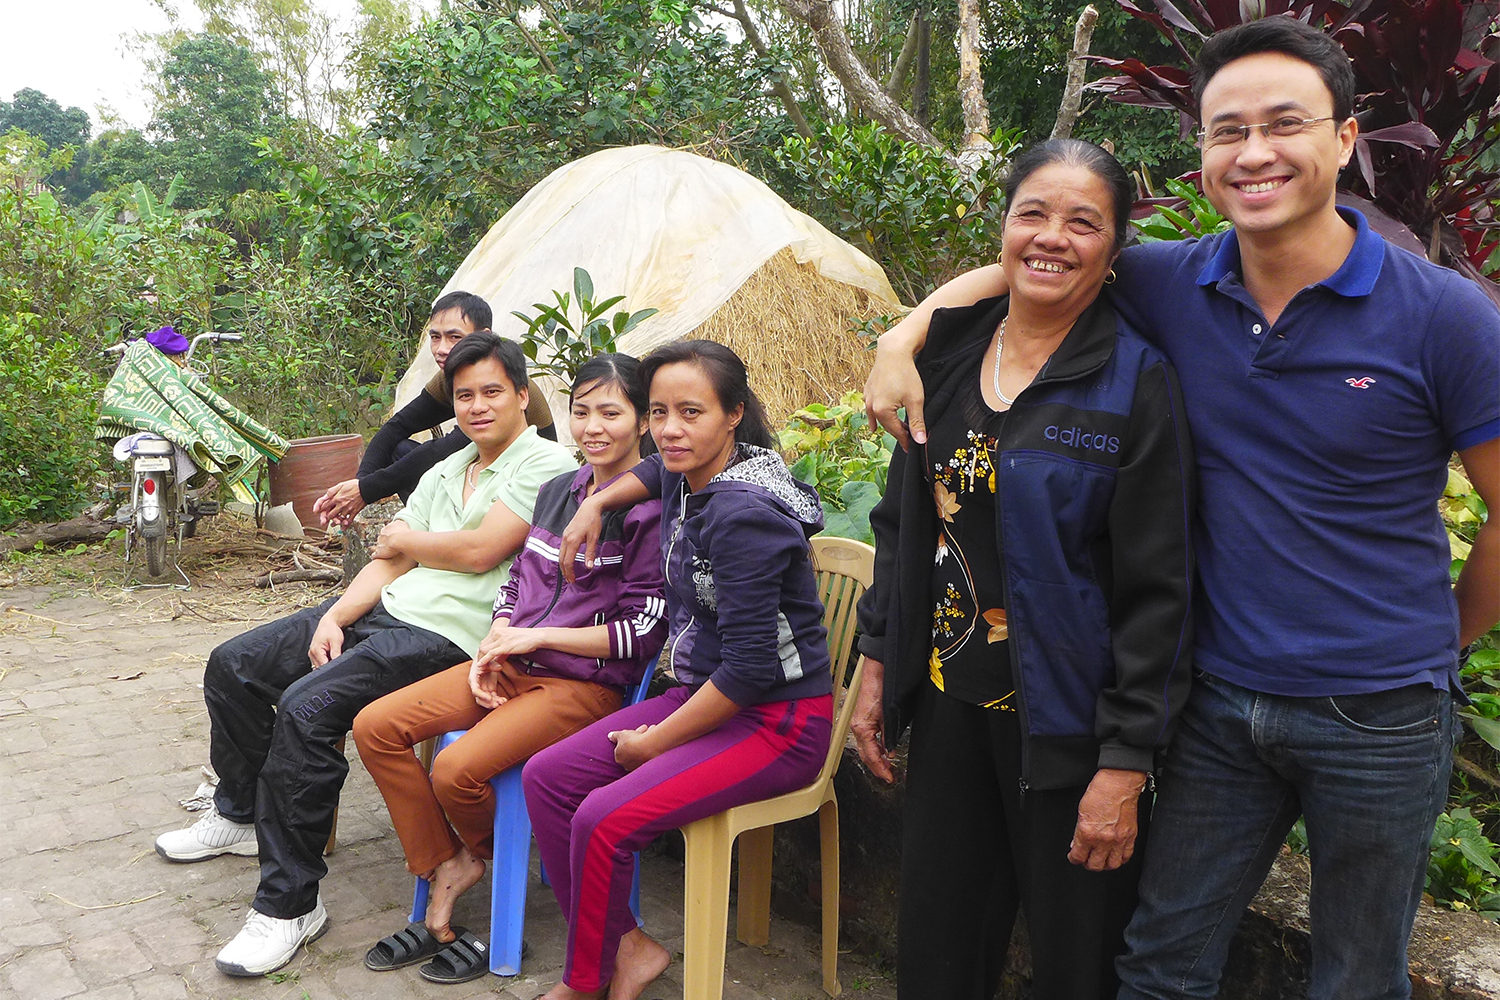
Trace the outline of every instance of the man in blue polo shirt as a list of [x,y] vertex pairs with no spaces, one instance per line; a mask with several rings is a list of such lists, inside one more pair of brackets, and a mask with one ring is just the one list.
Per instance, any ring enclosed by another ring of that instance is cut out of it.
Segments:
[[[1410,997],[1405,949],[1422,889],[1433,820],[1444,804],[1457,726],[1452,700],[1460,649],[1500,619],[1500,527],[1484,526],[1455,588],[1448,585],[1449,549],[1436,507],[1455,450],[1487,505],[1500,500],[1500,315],[1475,285],[1375,236],[1358,213],[1335,208],[1335,180],[1355,149],[1354,76],[1342,49],[1325,33],[1279,16],[1227,30],[1205,43],[1196,72],[1205,194],[1236,227],[1222,236],[1126,249],[1111,299],[1177,366],[1198,452],[1201,500],[1196,536],[1201,583],[1195,652],[1199,675],[1163,767],[1137,913],[1128,932],[1120,999],[1214,997],[1233,932],[1294,821],[1304,815],[1312,859],[1312,1000],[1383,1000]],[[910,362],[932,310],[1005,292],[998,266],[971,273],[942,288],[885,339],[866,396],[872,415],[904,438],[895,409],[907,406],[911,437],[923,441],[920,386]]]

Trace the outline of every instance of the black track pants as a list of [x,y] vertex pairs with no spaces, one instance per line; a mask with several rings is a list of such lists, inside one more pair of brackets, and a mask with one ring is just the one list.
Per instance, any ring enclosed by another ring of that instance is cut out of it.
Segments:
[[350,729],[355,715],[373,700],[470,657],[440,634],[404,623],[388,614],[381,603],[344,630],[344,653],[315,671],[307,655],[311,637],[332,600],[245,633],[220,645],[210,654],[203,684],[211,727],[211,761],[221,780],[214,800],[220,813],[239,822],[255,821],[262,877],[253,908],[273,917],[291,918],[310,912],[316,904],[319,881],[328,871],[321,855],[328,839],[348,765],[336,744]]
[[1134,908],[1150,798],[1141,799],[1141,830],[1132,860],[1114,872],[1093,873],[1066,860],[1084,787],[1020,793],[1020,739],[1018,715],[969,705],[927,686],[923,693],[912,727],[904,811],[897,967],[899,1000],[990,1000],[999,985],[1018,906],[1024,910],[1031,939],[1034,1000],[1113,1000],[1118,986],[1112,962],[1123,950],[1123,932]]

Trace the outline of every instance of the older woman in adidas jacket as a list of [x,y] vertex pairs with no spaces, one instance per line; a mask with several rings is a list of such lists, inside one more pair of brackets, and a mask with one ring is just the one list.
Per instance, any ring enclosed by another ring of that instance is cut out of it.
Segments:
[[927,393],[927,439],[892,458],[885,497],[871,516],[877,543],[875,583],[860,604],[860,649],[867,662],[853,728],[862,758],[875,775],[892,781],[889,751],[909,725],[896,970],[900,1000],[989,1000],[1000,980],[1016,910],[1024,910],[1032,949],[1032,994],[1039,1000],[1113,1000],[1118,984],[1113,968],[1136,897],[1140,851],[1151,807],[1147,788],[1186,696],[1189,676],[1193,472],[1176,377],[1166,360],[1097,297],[1124,236],[1134,189],[1121,166],[1098,146],[1069,140],[1046,143],[1016,159],[1008,186],[1003,255],[1012,295],[934,314],[919,366]]

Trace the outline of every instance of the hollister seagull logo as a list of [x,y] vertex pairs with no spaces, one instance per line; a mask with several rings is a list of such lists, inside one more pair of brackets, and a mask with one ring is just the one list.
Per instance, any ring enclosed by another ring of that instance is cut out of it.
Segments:
[[1367,376],[1363,377],[1345,379],[1346,384],[1357,389],[1367,389],[1376,382],[1375,378]]

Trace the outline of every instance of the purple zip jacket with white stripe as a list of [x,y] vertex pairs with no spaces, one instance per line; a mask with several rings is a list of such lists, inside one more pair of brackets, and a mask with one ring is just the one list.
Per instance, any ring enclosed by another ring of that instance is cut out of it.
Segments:
[[494,618],[507,617],[514,627],[584,627],[601,624],[609,627],[609,656],[601,660],[544,648],[511,660],[514,666],[532,675],[591,681],[622,690],[637,683],[660,651],[666,635],[666,610],[660,541],[661,501],[648,499],[627,509],[605,513],[594,568],[585,567],[581,551],[577,557],[574,583],[566,583],[559,570],[559,547],[563,531],[576,513],[594,473],[587,464],[575,473],[561,475],[544,484],[539,492],[528,537],[496,599]]

